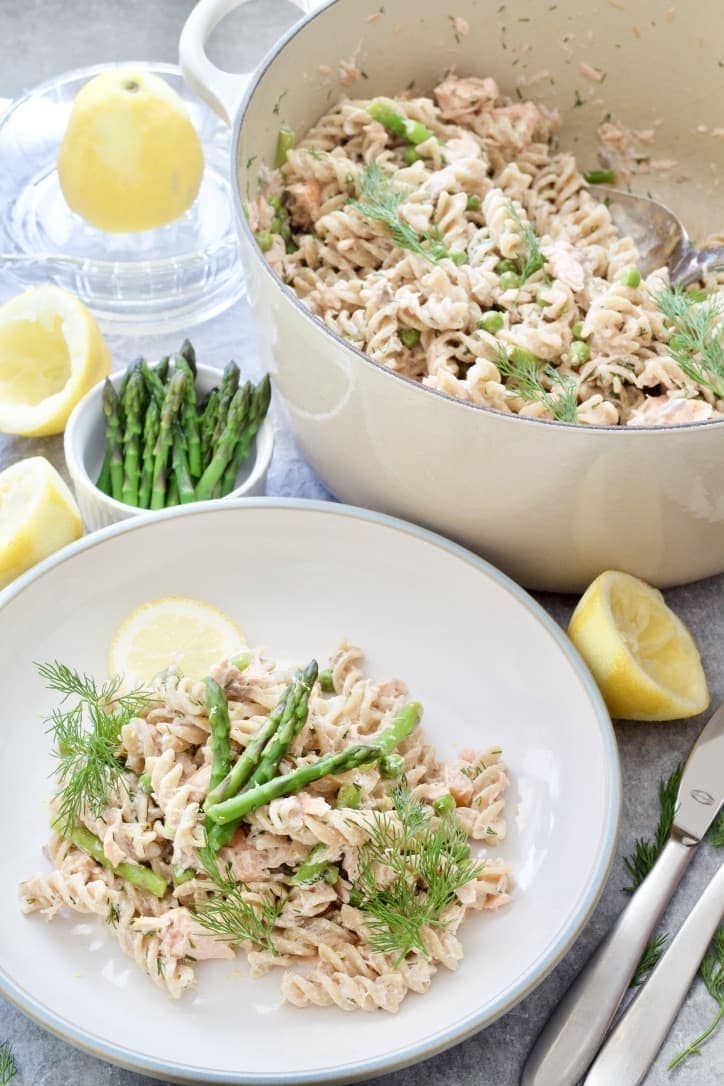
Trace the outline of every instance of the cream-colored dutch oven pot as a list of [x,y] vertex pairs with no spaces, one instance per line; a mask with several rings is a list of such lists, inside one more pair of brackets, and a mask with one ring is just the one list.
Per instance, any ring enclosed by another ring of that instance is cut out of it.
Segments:
[[[330,490],[342,500],[398,515],[438,530],[480,552],[529,588],[578,591],[604,568],[621,568],[664,587],[703,577],[724,569],[724,421],[667,428],[590,427],[535,420],[498,413],[430,391],[374,362],[327,329],[269,269],[243,214],[243,200],[254,189],[260,163],[272,164],[281,121],[302,135],[340,96],[391,95],[410,84],[429,91],[453,65],[459,74],[493,75],[503,91],[514,95],[518,79],[545,71],[550,76],[535,82],[530,93],[562,111],[561,146],[574,150],[582,167],[596,166],[596,127],[608,110],[629,127],[656,129],[655,158],[677,160],[672,171],[636,177],[637,191],[651,191],[679,213],[694,239],[724,228],[723,140],[711,132],[722,125],[724,3],[673,7],[667,0],[599,0],[594,4],[573,0],[530,0],[502,5],[496,0],[339,0],[321,5],[298,3],[308,14],[273,49],[253,75],[233,75],[215,68],[204,52],[205,40],[222,17],[245,0],[200,0],[180,38],[181,65],[188,82],[233,125],[232,160],[239,232],[259,334],[275,358],[276,380],[301,449]],[[336,81],[339,62],[352,58],[365,75],[348,88]],[[578,65],[583,62],[606,74],[593,90]],[[460,35],[450,16],[465,19],[470,33]]]

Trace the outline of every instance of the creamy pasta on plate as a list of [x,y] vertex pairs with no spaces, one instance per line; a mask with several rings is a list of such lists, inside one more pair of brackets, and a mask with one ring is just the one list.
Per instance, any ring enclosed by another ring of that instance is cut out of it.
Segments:
[[469,912],[497,910],[511,901],[512,877],[508,864],[493,851],[505,836],[505,794],[509,779],[498,748],[462,751],[454,760],[442,762],[418,725],[421,712],[401,680],[373,681],[364,675],[362,651],[344,642],[320,674],[315,661],[292,677],[258,649],[219,663],[205,680],[195,681],[169,667],[143,692],[124,693],[116,682],[103,685],[55,663],[41,673],[65,699],[49,719],[59,760],[49,855],[53,871],[37,874],[21,885],[21,908],[51,919],[65,910],[97,916],[153,982],[174,998],[194,986],[198,964],[208,959],[230,960],[245,951],[253,977],[280,969],[282,1001],[299,1007],[334,1005],[344,1010],[397,1010],[408,992],[425,993],[440,966],[455,970],[464,952],[458,929]]
[[272,267],[329,328],[391,370],[451,396],[509,413],[595,425],[660,425],[703,422],[724,416],[724,273],[692,291],[672,290],[665,267],[642,277],[633,239],[619,235],[607,206],[590,189],[572,154],[556,151],[559,114],[533,102],[506,100],[493,79],[450,75],[427,97],[340,101],[295,145],[290,132],[280,134],[280,168],[260,175],[260,190],[248,207],[250,222]]

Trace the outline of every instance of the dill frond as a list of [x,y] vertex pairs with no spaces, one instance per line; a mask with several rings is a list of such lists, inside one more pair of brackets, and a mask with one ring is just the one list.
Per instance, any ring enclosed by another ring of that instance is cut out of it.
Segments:
[[667,934],[663,933],[652,936],[637,966],[634,974],[628,986],[634,988],[643,984],[650,973],[658,963],[664,951],[668,938]]
[[[53,735],[58,766],[56,773],[60,787],[56,797],[58,808],[57,820],[62,833],[69,833],[86,810],[97,817],[102,814],[111,792],[123,785],[125,767],[117,757],[122,727],[149,704],[149,695],[139,689],[121,694],[121,677],[115,677],[100,685],[91,677],[58,662],[35,665],[48,688],[62,695],[60,707],[56,707],[46,719],[46,729]],[[65,704],[69,698],[77,698],[76,703],[68,708]]]
[[708,993],[718,1006],[710,1025],[672,1059],[668,1066],[669,1070],[675,1068],[692,1055],[702,1055],[702,1046],[714,1035],[724,1018],[724,926],[721,926],[715,935],[709,950],[700,967],[699,973]]
[[652,295],[654,302],[674,328],[666,346],[670,354],[690,380],[709,390],[718,398],[724,397],[724,315],[720,300],[715,294],[699,301],[697,297],[679,286],[658,291]]
[[[374,952],[396,954],[398,965],[410,951],[427,954],[422,934],[425,926],[446,926],[441,914],[455,899],[456,891],[479,875],[485,865],[472,859],[467,836],[453,815],[442,817],[434,828],[427,809],[401,785],[392,790],[393,818],[386,812],[374,812],[368,841],[360,848],[355,889],[360,897],[360,908],[366,915],[370,947]],[[377,883],[379,870],[386,872],[382,883]]]
[[249,942],[276,955],[276,949],[273,942],[273,930],[284,904],[284,900],[270,895],[261,903],[247,901],[244,896],[248,891],[244,884],[236,881],[233,876],[231,864],[227,863],[224,871],[220,870],[218,856],[207,842],[199,851],[199,858],[204,869],[215,885],[216,891],[202,904],[197,907],[194,914],[201,926],[211,933],[232,943]]
[[[577,392],[575,382],[569,376],[562,374],[552,366],[541,367],[537,359],[527,351],[515,348],[510,353],[499,343],[494,362],[501,374],[513,382],[509,392],[529,402],[539,402],[550,412],[555,420],[567,422],[577,422]],[[549,390],[542,382],[541,377],[546,377],[551,387]]]
[[11,1050],[9,1042],[0,1043],[0,1086],[7,1086],[17,1073],[17,1067],[15,1059]]
[[671,831],[675,815],[677,797],[683,769],[679,764],[666,781],[660,781],[658,791],[660,814],[653,839],[640,838],[636,840],[633,853],[624,859],[624,864],[631,879],[631,884],[624,889],[626,893],[633,893],[641,884],[652,869],[665,845]]
[[395,189],[392,178],[375,163],[370,163],[362,172],[359,179],[360,198],[349,201],[349,205],[365,217],[378,222],[385,226],[392,241],[400,248],[417,253],[433,263],[450,256],[437,230],[421,235],[399,216],[399,208],[408,193]]
[[537,235],[532,225],[527,221],[522,220],[515,207],[512,200],[508,201],[510,214],[521,232],[525,248],[525,254],[518,259],[518,263],[521,286],[537,271],[544,267],[545,260],[541,251]]

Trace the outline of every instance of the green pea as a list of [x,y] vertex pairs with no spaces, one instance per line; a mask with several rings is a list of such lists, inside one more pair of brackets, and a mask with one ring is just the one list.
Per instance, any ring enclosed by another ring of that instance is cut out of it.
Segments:
[[411,166],[416,162],[421,160],[422,156],[417,151],[414,146],[407,146],[403,152],[403,159],[406,165]]
[[362,905],[363,899],[362,893],[358,890],[352,888],[349,892],[348,898],[350,906],[358,908]]
[[499,282],[502,290],[506,291],[510,289],[516,289],[520,287],[521,283],[520,276],[516,273],[512,271],[504,271],[500,276]]
[[467,262],[468,259],[466,251],[456,251],[449,254],[450,258],[455,265],[459,266]]
[[475,194],[472,194],[467,197],[466,210],[472,212],[478,212],[481,208],[481,200],[479,196]]
[[583,364],[590,359],[591,353],[590,348],[586,342],[576,340],[572,344],[570,350],[573,363],[577,365]]
[[344,808],[359,809],[361,805],[361,787],[356,784],[343,783],[339,789],[335,805],[336,808]]
[[433,807],[434,813],[441,817],[453,812],[456,806],[454,798],[450,793],[446,793],[434,800]]
[[268,203],[275,211],[280,212],[282,208],[282,197],[279,195],[272,195],[268,197]]
[[504,320],[503,316],[499,311],[491,310],[484,313],[482,319],[477,322],[477,327],[482,328],[492,334],[502,329],[504,325]]
[[249,666],[251,662],[251,655],[247,652],[241,653],[234,657],[229,661],[237,670],[242,671],[246,670]]
[[636,268],[628,268],[620,275],[620,282],[624,285],[631,288],[637,288],[640,284],[642,279],[641,274]]
[[587,183],[592,184],[598,184],[609,185],[615,183],[616,178],[615,171],[608,169],[593,169],[595,170],[585,171],[583,175]]
[[572,333],[575,339],[579,340],[584,338],[583,333],[583,322],[578,321],[572,327]]
[[334,692],[334,686],[333,673],[331,669],[324,669],[318,673],[318,681],[323,692],[328,693]]
[[396,753],[392,753],[379,759],[379,767],[381,775],[386,778],[396,778],[401,776],[404,772],[405,764],[403,756]]
[[686,293],[694,302],[703,302],[708,296],[708,291],[702,288],[696,287],[688,287]]
[[272,233],[266,230],[262,230],[256,235],[259,246],[262,252],[266,252],[270,250],[273,244],[273,237]]
[[404,346],[410,349],[412,349],[419,344],[421,336],[420,330],[411,328],[404,328],[400,330],[399,337]]
[[506,258],[499,260],[495,266],[496,273],[501,274],[508,272],[517,272],[517,265],[513,260]]
[[514,347],[510,353],[510,359],[512,363],[523,366],[533,366],[538,367],[539,361],[533,353],[526,349],[519,347]]

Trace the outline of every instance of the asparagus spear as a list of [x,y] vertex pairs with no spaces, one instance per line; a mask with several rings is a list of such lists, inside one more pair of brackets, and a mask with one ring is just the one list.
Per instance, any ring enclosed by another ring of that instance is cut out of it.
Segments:
[[213,498],[216,485],[220,483],[224,472],[233,455],[240,432],[244,425],[250,398],[248,387],[244,387],[236,392],[230,404],[224,429],[215,444],[212,459],[204,471],[196,487],[197,501]]
[[159,374],[158,370],[153,368],[143,359],[140,365],[140,370],[142,374],[150,401],[155,401],[159,407],[162,405],[166,392],[164,381]]
[[391,104],[382,99],[374,99],[370,104],[367,111],[371,117],[393,134],[415,145],[424,142],[432,137],[433,133],[418,121],[412,120],[404,116],[393,108]]
[[229,409],[234,396],[238,389],[240,372],[236,363],[232,361],[226,365],[223,373],[219,391],[219,404],[210,446],[214,449],[220,439],[225,427]]
[[294,716],[299,699],[305,694],[298,675],[287,687],[269,716],[254,735],[227,776],[208,792],[205,802],[205,808],[237,794],[247,783],[253,774],[268,743],[276,733],[282,721]]
[[195,379],[197,373],[196,358],[196,351],[187,337],[183,342],[179,351],[179,353],[185,360]]
[[282,126],[279,131],[276,151],[275,164],[277,168],[283,166],[286,161],[288,151],[294,147],[295,143],[295,135],[293,131],[285,126]]
[[[185,356],[179,354],[174,357],[175,370],[185,370],[187,377],[184,401],[182,407],[183,427],[187,443],[188,457],[188,468],[194,479],[198,479],[202,472],[202,456],[198,408],[195,385],[195,370],[191,368]],[[193,355],[193,349],[187,340],[184,345],[188,344]]]
[[104,386],[102,398],[103,409],[106,421],[106,454],[109,460],[109,465],[112,497],[117,500],[122,500],[123,480],[123,460],[122,437],[121,404],[118,394],[109,379],[107,378]]
[[140,368],[135,368],[129,379],[122,400],[125,421],[124,440],[124,469],[122,495],[124,503],[137,506],[140,474],[141,446],[144,425],[145,383]]
[[200,433],[202,449],[202,464],[203,468],[207,467],[213,453],[212,439],[218,414],[220,399],[220,389],[216,387],[209,392],[200,421]]
[[251,444],[268,411],[271,395],[271,385],[269,375],[265,376],[254,391],[247,423],[239,438],[233,454],[224,472],[221,483],[221,492],[224,496],[234,489],[237,477],[242,466],[248,457]]
[[302,885],[318,881],[319,879],[327,876],[331,867],[338,876],[337,869],[329,861],[323,858],[327,855],[327,845],[319,841],[309,852],[307,856],[291,879],[291,885]]
[[163,898],[167,889],[167,882],[148,867],[124,861],[115,867],[106,856],[101,840],[81,825],[76,825],[67,836],[70,841],[83,851],[89,854],[97,863],[110,870],[133,885],[154,895],[159,898]]
[[172,473],[168,483],[165,501],[165,507],[172,507],[180,504],[180,499],[177,481],[174,474]]
[[110,453],[106,451],[100,471],[96,481],[96,487],[110,496],[111,492]]
[[195,494],[193,482],[191,477],[184,438],[179,427],[176,427],[173,444],[172,453],[173,477],[178,489],[180,503],[185,504],[195,501]]
[[169,356],[164,356],[154,368],[154,371],[164,386],[168,377],[170,359]]
[[160,405],[155,399],[151,399],[147,409],[144,424],[143,447],[138,499],[139,508],[148,508],[150,502],[154,471],[154,452],[158,436],[160,423]]
[[241,819],[254,810],[280,797],[296,793],[307,785],[328,775],[341,773],[375,761],[392,751],[418,724],[423,710],[419,703],[411,702],[401,708],[390,726],[379,735],[373,744],[353,746],[344,751],[327,755],[310,764],[304,765],[290,772],[248,789],[220,803],[209,806],[207,810],[207,818],[223,827]]
[[122,401],[129,381],[135,370],[139,368],[141,363],[143,360],[141,356],[139,356],[128,366],[121,381],[118,392],[119,392],[119,397]]
[[184,398],[187,375],[185,371],[175,371],[167,387],[160,418],[159,432],[154,452],[154,469],[150,509],[162,509],[166,503],[167,475],[168,462],[173,442],[174,424]]
[[213,789],[225,779],[231,768],[230,723],[227,698],[223,689],[213,678],[208,677],[204,680],[206,692],[206,704],[210,727],[211,741],[212,764],[210,782],[210,788]]
[[249,782],[249,788],[263,784],[276,775],[279,764],[287,751],[292,741],[301,730],[307,720],[309,696],[318,674],[318,665],[316,660],[312,660],[302,672],[298,672],[295,678],[294,689],[295,696],[289,698],[277,731],[269,740],[263,750],[258,764]]

